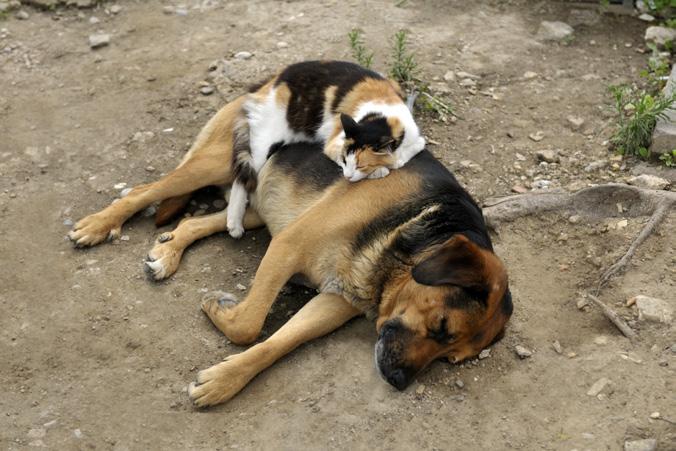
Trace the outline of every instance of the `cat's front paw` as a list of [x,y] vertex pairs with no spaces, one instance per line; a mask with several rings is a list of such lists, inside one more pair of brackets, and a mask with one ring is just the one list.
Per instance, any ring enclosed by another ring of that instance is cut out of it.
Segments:
[[368,178],[371,179],[377,179],[385,177],[390,173],[389,169],[385,167],[380,167],[375,170],[369,174]]

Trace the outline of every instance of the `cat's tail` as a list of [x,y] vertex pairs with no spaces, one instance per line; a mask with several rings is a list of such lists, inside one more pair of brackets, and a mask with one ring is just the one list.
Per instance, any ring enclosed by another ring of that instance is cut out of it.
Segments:
[[246,112],[242,112],[240,116],[235,122],[233,132],[232,169],[235,180],[242,184],[249,193],[254,191],[257,186],[257,172],[254,165],[253,158],[250,147],[250,134],[249,123],[247,119]]

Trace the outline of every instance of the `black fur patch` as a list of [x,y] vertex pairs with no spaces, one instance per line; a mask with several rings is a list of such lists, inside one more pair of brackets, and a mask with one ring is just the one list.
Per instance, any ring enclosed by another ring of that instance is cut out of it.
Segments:
[[324,154],[321,147],[316,144],[310,143],[301,142],[282,146],[278,145],[273,145],[270,152],[274,155],[270,159],[270,163],[279,166],[285,174],[289,174],[300,184],[305,183],[309,184],[317,190],[321,190],[329,186],[342,177],[342,169]]
[[332,107],[334,113],[347,93],[358,83],[368,78],[377,79],[384,79],[381,75],[353,63],[338,61],[306,61],[289,66],[278,76],[275,86],[284,83],[289,87],[291,94],[287,111],[287,120],[291,129],[297,132],[302,132],[312,137],[315,135],[323,119],[325,92],[331,86],[337,87]]
[[257,173],[252,165],[249,141],[249,131],[248,122],[242,118],[237,119],[233,133],[232,166],[233,175],[235,179],[244,186],[247,192],[253,192],[257,186]]
[[[369,147],[374,150],[380,150],[385,144],[393,142],[392,132],[386,118],[379,115],[372,114],[368,115],[358,123],[358,129],[352,133],[346,131],[346,137],[350,139],[351,143],[346,150],[347,154],[353,153],[362,148]],[[396,147],[391,147],[393,151]]]
[[[431,246],[443,243],[454,235],[461,233],[478,245],[492,251],[492,246],[485,224],[481,210],[468,193],[464,190],[453,176],[432,154],[425,150],[419,153],[400,170],[418,172],[424,184],[421,190],[381,213],[359,233],[353,245],[353,253],[358,253],[376,239],[389,233],[397,227],[419,215],[422,211],[434,205],[438,208],[409,226],[398,235],[384,254],[381,262],[373,266],[377,269],[377,285],[381,290],[389,275],[392,267],[401,264],[411,265],[415,255]],[[478,300],[466,292],[470,300]],[[380,290],[375,301],[380,302]]]

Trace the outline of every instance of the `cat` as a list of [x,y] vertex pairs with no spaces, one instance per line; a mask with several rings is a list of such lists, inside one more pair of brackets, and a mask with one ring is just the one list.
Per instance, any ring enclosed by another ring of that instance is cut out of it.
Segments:
[[321,142],[324,146],[324,153],[340,167],[345,178],[352,182],[368,178],[379,178],[388,175],[390,170],[400,168],[425,147],[425,142],[397,83],[375,72],[353,63],[340,61],[306,61],[289,66],[267,81],[251,88],[243,108],[243,114],[235,126],[233,153],[234,182],[230,194],[227,210],[227,227],[230,235],[238,239],[243,233],[242,221],[250,192],[256,188],[256,175],[275,146],[301,141]]

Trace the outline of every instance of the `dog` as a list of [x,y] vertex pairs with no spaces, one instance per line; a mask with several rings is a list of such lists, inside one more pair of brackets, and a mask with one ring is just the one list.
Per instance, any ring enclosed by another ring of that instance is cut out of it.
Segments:
[[[378,337],[375,347],[376,368],[383,379],[399,390],[405,389],[424,368],[436,359],[446,358],[455,363],[474,356],[502,336],[513,309],[506,268],[495,254],[480,208],[446,168],[426,150],[418,154],[406,166],[384,178],[350,183],[316,143],[298,143],[275,146],[261,171],[244,218],[245,229],[267,226],[272,238],[245,299],[239,302],[231,295],[209,298],[202,303],[202,310],[230,341],[241,346],[253,343],[259,335],[265,319],[281,288],[295,275],[300,275],[319,292],[285,324],[266,340],[199,373],[187,391],[195,406],[204,407],[228,401],[260,372],[303,343],[329,333],[360,314],[374,319]],[[223,107],[204,127],[188,154],[174,171],[155,183],[136,187],[127,195],[100,212],[80,220],[68,236],[78,246],[88,246],[119,235],[124,220],[154,202],[161,201],[160,209],[172,210],[172,199],[179,199],[204,186],[232,184],[232,125],[241,111],[243,97]],[[227,229],[227,214],[225,210],[214,214],[184,219],[174,231],[160,235],[145,264],[154,279],[163,279],[176,272],[183,250],[196,240]]]

